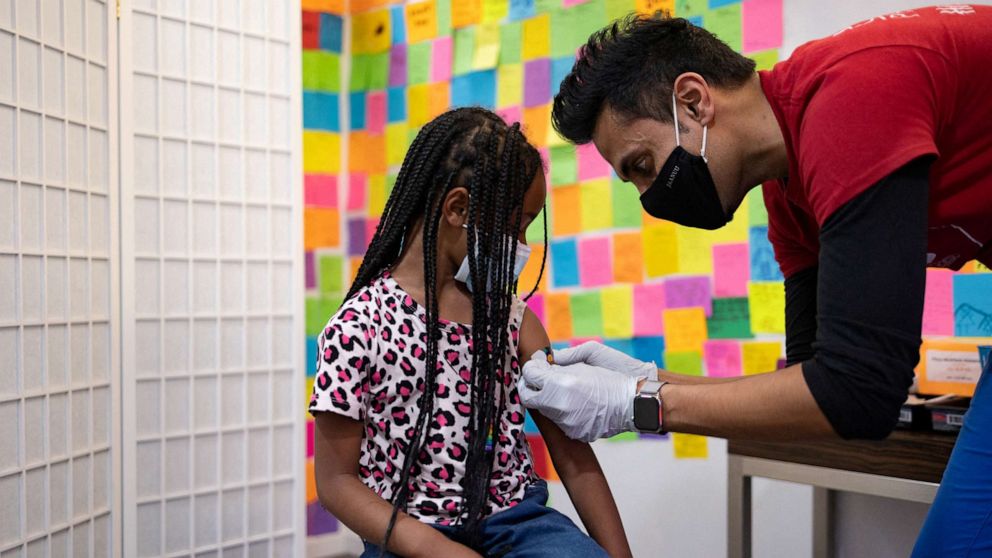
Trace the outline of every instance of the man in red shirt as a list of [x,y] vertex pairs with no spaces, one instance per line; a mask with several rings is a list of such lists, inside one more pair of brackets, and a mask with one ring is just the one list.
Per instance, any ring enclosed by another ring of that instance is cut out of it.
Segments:
[[[832,36],[804,45],[770,71],[754,72],[754,64],[712,35],[682,19],[625,19],[592,34],[554,100],[553,121],[557,130],[574,144],[593,142],[623,180],[634,183],[648,214],[689,226],[712,229],[725,225],[753,185],[761,183],[768,213],[769,236],[785,278],[787,368],[762,375],[731,379],[687,377],[659,370],[655,381],[653,367],[595,343],[556,353],[557,366],[538,359],[526,364],[520,389],[525,404],[556,420],[570,436],[590,439],[625,429],[658,429],[726,437],[780,439],[823,437],[884,438],[893,428],[918,362],[926,266],[958,268],[972,259],[992,263],[992,7],[957,4],[902,11],[855,24]],[[914,556],[992,555],[992,388],[982,379]],[[642,413],[651,400],[658,414]]]

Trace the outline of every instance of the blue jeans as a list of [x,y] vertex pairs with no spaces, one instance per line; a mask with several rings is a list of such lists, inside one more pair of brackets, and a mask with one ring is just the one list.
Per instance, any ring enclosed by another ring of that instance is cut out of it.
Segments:
[[912,558],[949,557],[956,558],[992,556],[992,372],[987,370],[981,377],[934,502],[930,509],[914,548]]
[[[482,528],[482,552],[486,557],[499,558],[557,558],[563,556],[574,558],[608,558],[607,554],[595,541],[585,534],[567,517],[547,505],[548,491],[546,481],[539,481],[527,488],[524,499],[515,506],[497,513],[484,520]],[[379,547],[366,541],[362,558],[375,558],[379,556]],[[453,528],[442,526],[433,526],[449,538],[454,532]],[[394,554],[386,552],[386,558],[399,558]]]

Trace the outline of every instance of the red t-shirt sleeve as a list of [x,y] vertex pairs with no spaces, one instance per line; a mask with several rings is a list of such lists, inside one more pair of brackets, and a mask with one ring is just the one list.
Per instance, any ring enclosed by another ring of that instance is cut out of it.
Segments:
[[803,114],[799,137],[798,156],[799,172],[806,199],[820,227],[840,207],[908,162],[923,155],[938,155],[935,139],[940,120],[941,97],[953,98],[949,64],[938,54],[925,48],[907,47],[866,49],[848,56],[831,66],[815,84],[815,90],[807,93],[808,104]]

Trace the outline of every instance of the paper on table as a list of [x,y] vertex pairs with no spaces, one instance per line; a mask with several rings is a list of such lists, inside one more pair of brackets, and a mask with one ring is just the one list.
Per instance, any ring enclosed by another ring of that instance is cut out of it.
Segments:
[[428,0],[422,2],[412,3],[405,5],[406,21],[407,41],[412,44],[437,37],[437,13],[435,0]]
[[602,289],[603,333],[608,338],[624,339],[632,337],[633,333],[633,288],[629,285],[618,285]]
[[649,278],[659,277],[679,272],[679,263],[676,225],[666,221],[652,220],[643,228],[643,253],[646,271]]
[[640,232],[623,232],[614,234],[614,249],[613,266],[614,280],[619,283],[640,283],[644,278],[644,269],[642,240]]
[[676,458],[682,459],[689,458],[700,458],[704,459],[708,457],[707,437],[680,433],[672,433],[674,454]]
[[749,252],[748,245],[744,243],[737,244],[722,244],[713,246],[713,258],[714,296],[721,297],[734,297],[747,296],[747,283],[750,278]]
[[742,375],[742,354],[741,345],[739,341],[709,340],[704,343],[704,354],[707,376],[712,377],[734,377]]
[[693,308],[671,309],[667,308],[662,311],[667,350],[678,351],[701,351],[707,336],[705,313],[702,307]]
[[579,239],[579,261],[581,285],[585,287],[594,287],[606,285],[612,283],[612,266],[608,265],[611,259],[610,250],[610,237],[589,237]]
[[742,343],[742,349],[743,371],[745,375],[751,375],[775,371],[777,368],[778,361],[782,354],[781,342],[777,341],[746,341]]
[[751,330],[756,333],[784,333],[784,318],[785,308],[783,283],[777,282],[759,282],[751,281],[748,286],[751,323]]
[[955,324],[955,336],[975,336],[988,337],[992,336],[992,274],[985,273],[955,275],[953,281],[954,290]]
[[953,281],[954,275],[952,271],[941,269],[927,269],[926,274],[926,285],[924,305],[922,319],[922,334],[927,335],[954,336],[954,294]]
[[475,47],[472,63],[472,68],[478,70],[494,68],[496,65],[499,57],[500,43],[500,37],[499,24],[495,22],[479,24],[476,28]]
[[742,5],[742,20],[743,52],[752,52],[773,49],[782,46],[783,38],[783,0],[745,0]]
[[662,335],[664,331],[662,316],[665,305],[663,283],[633,285],[633,292],[633,320],[634,336],[649,336]]
[[603,335],[603,326],[601,300],[599,292],[592,291],[571,294],[571,304],[573,327],[573,337],[597,337]]
[[672,277],[665,281],[666,308],[681,308],[702,307],[708,317],[712,312],[712,296],[711,281],[709,276]]

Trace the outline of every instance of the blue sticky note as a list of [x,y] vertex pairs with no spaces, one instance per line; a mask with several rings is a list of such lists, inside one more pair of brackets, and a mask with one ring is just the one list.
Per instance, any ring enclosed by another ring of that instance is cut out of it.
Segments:
[[553,342],[552,345],[552,349],[554,350],[558,350],[568,348],[571,346],[569,342],[565,341],[566,342]]
[[303,114],[303,125],[305,129],[325,130],[336,132],[340,130],[339,119],[338,94],[304,91],[302,100]]
[[577,258],[577,244],[575,239],[568,239],[566,240],[556,240],[551,242],[551,276],[553,280],[553,284],[555,288],[575,286],[579,286],[578,256]]
[[715,9],[724,6],[741,3],[741,0],[708,0],[708,6],[710,10]]
[[317,336],[306,336],[306,355],[307,377],[315,377],[318,357]]
[[663,354],[665,347],[664,337],[660,336],[641,336],[632,338],[632,344],[633,348],[632,355],[633,357],[646,362],[654,362],[659,368],[664,367]]
[[391,44],[401,44],[406,42],[405,33],[404,6],[401,3],[400,5],[396,5],[391,8],[391,27],[392,31],[391,40]]
[[320,22],[319,49],[340,53],[342,49],[343,20],[340,16],[327,13],[320,13]]
[[756,226],[749,229],[750,275],[751,281],[784,281],[779,265],[775,259],[773,247],[768,238],[768,226]]
[[551,75],[551,88],[552,96],[557,94],[562,81],[570,72],[575,61],[574,57],[568,56],[570,57],[557,58],[552,60]]
[[451,106],[478,106],[491,109],[495,108],[496,70],[483,71],[473,72],[453,77],[451,81]]
[[607,346],[629,355],[633,356],[634,352],[633,339],[627,338],[629,339],[606,339],[602,342]]
[[992,336],[992,274],[988,273],[956,274],[953,279],[954,320],[955,324],[954,336],[962,336],[981,337]]
[[402,122],[407,119],[406,110],[406,87],[392,87],[387,90],[387,117],[389,123]]
[[686,18],[691,24],[697,27],[703,27],[703,17],[700,15],[694,15]]
[[508,16],[509,20],[513,21],[526,19],[536,15],[534,0],[510,0],[509,3]]
[[364,130],[366,125],[365,123],[366,117],[366,98],[364,92],[354,92],[350,94],[350,124],[352,130]]

